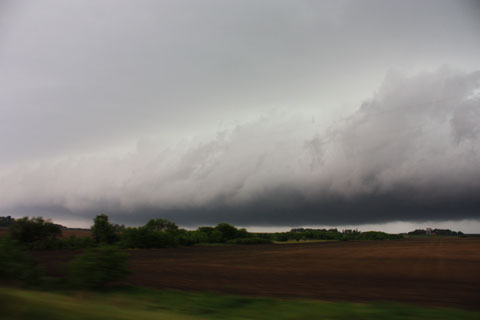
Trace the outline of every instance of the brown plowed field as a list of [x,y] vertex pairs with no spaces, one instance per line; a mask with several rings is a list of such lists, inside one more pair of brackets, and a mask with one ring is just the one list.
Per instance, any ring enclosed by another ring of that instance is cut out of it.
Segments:
[[[329,300],[340,300],[363,301],[382,300],[417,303],[426,305],[453,306],[480,309],[480,239],[446,239],[437,238],[414,240],[311,243],[278,245],[195,247],[143,250],[130,250],[130,263],[134,273],[128,281],[132,284],[142,286],[188,290],[203,290],[254,295],[289,297],[308,297]],[[53,273],[59,272],[59,262],[69,260],[72,252],[37,252],[37,257]]]

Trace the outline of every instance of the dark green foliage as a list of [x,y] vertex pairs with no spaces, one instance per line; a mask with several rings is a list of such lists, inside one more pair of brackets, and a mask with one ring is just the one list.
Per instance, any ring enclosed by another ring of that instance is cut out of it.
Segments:
[[184,246],[188,246],[200,243],[224,243],[231,240],[252,237],[245,229],[238,229],[228,224],[224,223],[220,224],[215,227],[200,227],[194,231],[188,231],[183,229],[179,229],[174,223],[164,219],[152,219],[144,227],[127,228],[122,232],[121,237],[120,245],[125,248],[154,248],[173,247],[179,245]]
[[238,229],[231,225],[226,223],[221,223],[214,227],[200,227],[196,230],[192,236],[193,239],[195,239],[196,243],[224,243],[234,239],[245,238],[253,237],[252,236],[245,228]]
[[244,228],[240,228],[242,229],[237,229],[236,236],[234,237],[239,238],[247,238],[251,237],[251,233],[250,235],[247,230]]
[[250,237],[255,237],[264,239],[275,240],[275,234],[273,233],[250,233]]
[[179,229],[176,233],[175,240],[176,238],[176,243],[182,246],[191,246],[199,242],[197,240],[194,236],[195,232],[196,231],[188,231],[183,229]]
[[46,243],[50,243],[55,241],[57,237],[61,235],[61,229],[59,225],[53,224],[50,220],[45,220],[41,217],[35,217],[31,218],[26,217],[19,219],[9,226],[9,235],[11,238],[24,244],[31,248],[42,248]]
[[223,236],[222,232],[217,229],[216,227],[212,227],[204,226],[205,227],[200,227],[195,231],[199,233],[197,236],[203,238],[197,243],[221,243],[223,240]]
[[202,232],[203,232],[208,235],[210,235],[210,234],[214,229],[214,227],[206,226],[201,227],[197,228],[197,231]]
[[362,233],[356,230],[344,230],[340,240],[345,241],[359,240]]
[[233,226],[226,223],[220,223],[214,228],[218,231],[221,232],[222,236],[221,237],[221,242],[225,242],[233,239],[236,238],[238,230]]
[[[450,230],[451,229],[432,229],[430,235],[449,236],[462,236],[464,235],[463,232],[459,231],[458,232]],[[416,230],[409,232],[408,231],[408,235],[427,235],[427,231],[423,229],[416,229]]]
[[289,240],[294,240],[298,241],[303,240],[339,240],[343,241],[360,240],[395,240],[404,238],[400,235],[394,234],[389,234],[382,232],[371,231],[367,232],[362,232],[355,230],[344,230],[341,232],[336,229],[311,229],[297,228],[287,232],[277,233],[273,234],[273,240],[285,242]]
[[94,220],[94,224],[91,228],[92,235],[95,242],[99,243],[108,244],[112,244],[118,240],[118,236],[116,234],[115,226],[110,223],[107,215],[102,214],[96,216]]
[[17,242],[7,238],[3,239],[0,239],[0,282],[5,283],[11,283],[13,284],[18,283],[24,285],[28,285],[35,284],[39,279],[39,270],[37,269],[35,261],[29,257],[23,247]]
[[87,236],[83,237],[78,237],[74,235],[70,236],[70,237],[57,240],[57,249],[79,249],[90,248],[96,245],[92,238]]
[[382,232],[373,231],[370,231],[366,232],[362,232],[360,235],[360,240],[385,240],[390,239],[389,236],[389,234]]
[[150,219],[145,226],[147,228],[153,231],[173,232],[177,232],[179,230],[178,226],[174,223],[165,219]]
[[459,231],[458,232],[447,229],[433,229],[432,232],[433,233],[436,235],[447,236],[462,236],[463,234],[463,232]]
[[210,233],[209,238],[209,243],[220,243],[224,242],[224,240],[222,232],[216,229],[215,229]]
[[288,233],[278,233],[276,236],[276,240],[279,241],[283,242],[287,242],[289,239]]
[[146,226],[134,228],[134,227],[124,229],[122,233],[120,244],[122,247],[129,248],[154,248],[173,247],[177,245],[177,241],[174,233],[161,231],[156,231]]
[[122,224],[123,225],[117,224],[113,224],[113,228],[115,232],[122,232],[125,228],[126,227]]
[[200,228],[191,233],[191,238],[194,242],[195,243],[208,243],[209,241],[209,234],[203,231],[200,231]]
[[426,230],[422,229],[417,229],[415,230],[407,233],[410,235],[424,235],[426,234]]
[[14,223],[15,221],[15,219],[10,216],[0,216],[0,227],[7,227]]
[[[269,233],[250,233],[244,228],[239,229],[227,223],[221,223],[214,227],[203,226],[194,231],[182,230],[174,223],[165,219],[150,219],[145,226],[126,228],[122,225],[111,224],[107,215],[102,214],[95,217],[94,224],[91,228],[93,238],[84,237],[80,238],[73,236],[66,239],[56,239],[57,232],[61,232],[59,226],[39,218],[27,218],[19,219],[17,224],[11,225],[12,233],[18,240],[28,244],[30,248],[43,249],[77,249],[90,248],[100,244],[112,244],[117,243],[124,248],[160,248],[180,246],[189,246],[204,243],[220,243],[241,244],[268,243],[274,241],[285,241],[294,240],[298,241],[313,240],[335,240],[339,241],[360,240],[388,240],[401,239],[402,235],[394,235],[381,232],[361,232],[354,230],[321,229],[299,228],[293,229],[289,232]],[[39,233],[34,227],[45,232]],[[237,239],[247,239],[242,241]]]
[[188,231],[179,229],[177,225],[174,223],[165,219],[151,219],[145,226],[125,228],[121,235],[120,246],[127,248],[156,248],[173,247],[178,244],[185,245],[192,245],[194,243]]
[[196,230],[206,235],[207,237],[207,241],[203,241],[201,242],[216,243],[220,243],[222,240],[222,236],[223,238],[222,232],[217,229],[213,227],[200,227]]
[[272,241],[268,239],[258,238],[239,238],[237,239],[230,240],[226,243],[232,244],[243,245],[265,244],[270,244],[273,242]]
[[94,248],[88,249],[76,257],[70,262],[69,267],[68,280],[75,287],[87,289],[99,289],[116,282],[124,280],[129,274],[127,266],[127,255],[124,251],[112,246],[102,246]]

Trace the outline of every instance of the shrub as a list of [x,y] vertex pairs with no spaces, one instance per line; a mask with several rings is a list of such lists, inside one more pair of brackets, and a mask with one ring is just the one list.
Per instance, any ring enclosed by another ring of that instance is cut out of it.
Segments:
[[39,279],[40,272],[36,267],[36,262],[27,255],[23,247],[17,242],[7,238],[4,239],[0,239],[0,281],[8,283],[19,283],[25,285],[30,285],[36,283]]
[[69,266],[68,278],[70,283],[76,287],[87,289],[97,289],[102,288],[114,282],[120,281],[126,278],[129,273],[127,266],[127,254],[123,251],[115,247],[109,246],[101,246],[94,248],[88,249],[73,259]]
[[54,224],[49,220],[45,220],[41,217],[35,217],[31,218],[26,217],[19,219],[9,226],[9,234],[11,238],[26,245],[31,248],[43,247],[44,243],[56,241],[57,236],[61,235],[61,229],[59,225]]

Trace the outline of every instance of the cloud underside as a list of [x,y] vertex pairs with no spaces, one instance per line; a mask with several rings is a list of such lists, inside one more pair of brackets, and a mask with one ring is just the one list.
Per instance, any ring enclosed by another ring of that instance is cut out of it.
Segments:
[[407,221],[480,219],[480,72],[461,72],[442,68],[434,72],[427,72],[411,76],[390,72],[375,94],[349,116],[331,124],[306,114],[269,114],[255,121],[247,122],[217,133],[209,139],[178,142],[166,145],[153,139],[140,140],[134,149],[124,154],[100,153],[21,164],[0,168],[1,211],[18,215],[42,213],[54,218],[83,217],[88,218],[100,212],[107,212],[116,222],[133,224],[142,223],[152,217],[165,217],[183,225],[213,224],[224,221],[241,225],[262,225],[287,226],[317,224],[345,224]]

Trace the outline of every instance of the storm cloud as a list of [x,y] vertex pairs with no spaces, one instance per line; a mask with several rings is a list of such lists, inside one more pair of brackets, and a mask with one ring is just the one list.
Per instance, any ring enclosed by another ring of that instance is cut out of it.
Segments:
[[480,72],[465,73],[443,68],[411,76],[391,71],[375,94],[350,115],[329,126],[305,115],[273,114],[220,131],[211,139],[184,141],[169,146],[149,139],[140,140],[133,151],[125,153],[101,153],[39,162],[9,167],[1,171],[0,189],[3,208],[42,208],[62,214],[90,214],[102,211],[111,213],[116,219],[132,223],[154,216],[163,216],[188,226],[223,221],[247,225],[346,224],[397,221],[464,219],[480,219],[480,130]]
[[480,7],[476,1],[260,1],[58,1],[2,1],[0,5],[0,215],[40,215],[62,221],[84,222],[101,212],[107,212],[116,223],[140,224],[150,217],[165,217],[185,226],[226,222],[247,226],[350,225],[399,221],[480,220],[480,34]]

